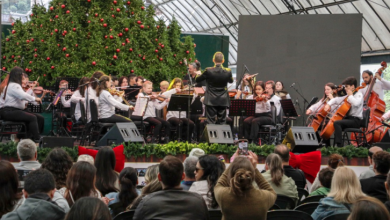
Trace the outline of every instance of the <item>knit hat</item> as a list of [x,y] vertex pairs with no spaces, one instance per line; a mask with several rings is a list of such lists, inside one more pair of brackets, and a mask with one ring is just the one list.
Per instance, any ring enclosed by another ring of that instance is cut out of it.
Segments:
[[199,148],[193,148],[189,154],[189,156],[193,156],[198,157],[205,155],[205,154],[204,150],[203,150]]

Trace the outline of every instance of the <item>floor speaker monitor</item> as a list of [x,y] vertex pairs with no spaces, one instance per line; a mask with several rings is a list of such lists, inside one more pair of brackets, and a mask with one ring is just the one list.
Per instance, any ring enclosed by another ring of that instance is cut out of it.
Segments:
[[299,153],[305,153],[309,152],[314,151],[319,147],[319,144],[314,129],[311,127],[300,127],[296,126],[298,127],[291,127],[282,143],[286,145],[291,149],[292,152]]
[[231,144],[235,143],[234,142],[233,139],[233,135],[231,129],[232,128],[228,125],[221,125],[207,124],[204,132],[205,138],[205,140],[209,143]]
[[136,126],[133,122],[126,122],[124,123],[117,123],[110,129],[108,131],[97,143],[97,146],[110,146],[114,144],[116,145],[121,144],[125,142],[144,142],[144,140],[141,134],[138,130]]
[[74,146],[74,144],[75,138],[69,137],[43,137],[42,139],[41,146],[45,148],[65,147],[73,148]]

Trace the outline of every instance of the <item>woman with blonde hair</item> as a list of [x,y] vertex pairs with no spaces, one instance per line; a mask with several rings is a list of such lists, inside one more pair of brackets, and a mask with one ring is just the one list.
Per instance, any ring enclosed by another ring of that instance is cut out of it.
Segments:
[[[250,219],[265,220],[267,215],[267,211],[274,205],[276,198],[276,193],[258,170],[256,167],[258,159],[256,154],[249,152],[249,156],[247,157],[240,156],[236,158],[224,172],[219,179],[217,184],[214,189],[215,197],[221,209],[223,215],[222,220]],[[254,180],[258,187],[257,189],[253,185]]]
[[[334,169],[338,168],[336,167],[344,166],[344,157],[339,154],[332,154],[329,156],[328,163],[328,167]],[[311,187],[309,192],[311,193],[315,191],[321,187],[321,184],[319,180],[319,172],[318,172],[316,177]]]
[[311,216],[315,220],[320,220],[331,215],[336,214],[350,213],[351,209],[351,205],[355,203],[358,200],[367,196],[362,192],[360,183],[354,171],[347,167],[338,167],[334,173],[331,185],[331,189],[329,193],[326,198],[320,200],[320,204]]
[[296,203],[298,200],[298,194],[297,187],[293,179],[284,175],[283,170],[282,160],[279,155],[275,154],[276,153],[272,153],[266,158],[265,165],[266,172],[262,174],[263,176],[268,182],[278,195],[283,195],[292,198]]

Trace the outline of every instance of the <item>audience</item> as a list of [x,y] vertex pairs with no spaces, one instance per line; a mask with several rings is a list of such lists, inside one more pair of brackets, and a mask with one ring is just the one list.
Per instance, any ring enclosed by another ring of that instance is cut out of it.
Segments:
[[194,156],[199,158],[201,156],[205,155],[205,154],[204,150],[203,150],[199,148],[194,148],[190,151],[189,156]]
[[[343,156],[342,156],[338,154],[332,154],[329,156],[328,163],[328,167],[333,169],[334,171],[337,167],[341,166],[344,166],[344,160]],[[319,174],[317,174],[316,178],[313,183],[311,187],[309,192],[311,193],[315,191],[316,190],[321,187],[321,185],[319,179]]]
[[18,193],[18,188],[19,184],[18,175],[13,165],[9,162],[4,160],[0,160],[0,177],[1,175],[0,182],[0,218],[5,214],[9,212],[13,211],[19,208],[22,203],[24,202],[24,198],[21,193]]
[[288,177],[292,178],[297,186],[297,188],[301,188],[304,189],[306,185],[306,179],[304,174],[302,170],[298,169],[294,169],[293,167],[289,165],[289,161],[290,157],[289,152],[290,151],[286,145],[282,144],[275,146],[274,152],[280,156],[282,160],[284,174]]
[[369,196],[376,198],[384,203],[388,200],[388,196],[386,191],[385,184],[387,177],[387,175],[390,169],[390,153],[389,153],[385,151],[377,151],[372,157],[372,161],[373,169],[375,173],[375,176],[369,178],[363,179],[360,180],[361,187],[363,192]]
[[276,153],[272,153],[266,158],[265,165],[266,172],[262,174],[264,178],[271,186],[278,195],[283,195],[292,198],[296,203],[298,200],[298,194],[297,187],[293,179],[283,174],[282,161],[279,155],[275,154]]
[[180,183],[183,178],[184,180],[184,170],[182,162],[178,158],[171,156],[167,156],[159,163],[159,170],[158,179],[162,184],[163,190],[150,194],[144,197],[138,206],[133,217],[134,220],[145,219],[181,219],[202,220],[209,219],[207,207],[202,197],[198,194],[185,191],[180,188]]
[[[126,210],[126,207],[130,205],[138,196],[138,193],[136,187],[138,183],[138,179],[137,172],[134,168],[130,167],[125,167],[121,172],[119,176],[120,192],[111,192],[105,196],[109,199],[113,199],[108,204],[110,207],[112,211],[113,216],[114,216]],[[112,208],[111,206],[112,204],[113,206]]]
[[17,153],[18,157],[21,162],[17,165],[15,165],[15,169],[18,170],[34,170],[38,169],[42,166],[41,165],[37,160],[37,147],[34,141],[33,141],[29,139],[23,139],[18,143],[17,148]]
[[93,166],[94,164],[94,158],[92,156],[85,154],[78,156],[77,161],[77,162],[81,161],[85,161],[91,163]]
[[73,164],[72,158],[68,155],[68,153],[61,148],[54,148],[46,157],[42,164],[42,168],[46,169],[52,173],[55,179],[56,183],[56,188],[59,189],[66,186],[66,178],[69,171]]
[[72,207],[68,214],[66,215],[65,220],[110,220],[112,219],[109,211],[107,205],[106,205],[99,199],[91,197],[85,197],[80,199],[72,206]]
[[[224,172],[220,178],[215,188],[215,196],[223,214],[223,220],[252,219],[265,220],[267,215],[269,208],[273,206],[276,200],[276,194],[270,185],[256,168],[258,159],[254,153],[250,152],[248,158],[243,156],[237,157]],[[253,181],[257,184],[258,188],[253,186]]]
[[107,146],[100,148],[97,154],[95,159],[96,175],[96,188],[103,194],[101,195],[105,195],[111,192],[118,192],[119,189],[118,174],[115,170],[114,171],[115,167],[116,161],[114,152],[111,147]]
[[185,176],[184,180],[181,182],[181,186],[183,189],[184,190],[188,191],[189,189],[195,181],[195,173],[196,165],[198,161],[198,157],[192,156],[190,156],[186,158],[183,163]]
[[367,157],[369,164],[370,164],[369,169],[366,170],[360,174],[359,179],[364,179],[372,177],[376,175],[373,169],[373,165],[372,158],[373,154],[380,151],[383,151],[383,149],[379,147],[375,146],[374,146],[370,148],[368,152],[368,157]]
[[322,195],[326,196],[330,192],[331,184],[334,172],[334,169],[333,169],[329,167],[322,169],[319,173],[318,178],[321,186],[317,189],[308,195],[311,196]]
[[217,183],[219,178],[225,170],[224,164],[216,157],[212,155],[206,155],[199,157],[199,160],[196,165],[195,170],[195,176],[196,182],[193,183],[189,190],[190,192],[194,192],[202,195],[208,207],[213,209],[218,208],[218,204],[215,199],[214,187]]
[[371,197],[366,197],[359,199],[354,203],[351,214],[349,215],[348,220],[370,220],[368,219],[377,220],[388,220],[390,219],[390,215],[388,211],[382,202],[375,198]]
[[352,169],[345,167],[339,167],[335,170],[331,184],[331,189],[326,198],[320,200],[320,204],[311,216],[315,220],[321,220],[324,218],[334,214],[350,213],[351,207],[357,200],[365,196],[361,189],[360,183],[355,173]]
[[3,215],[2,220],[39,220],[43,219],[58,220],[62,220],[65,215],[64,209],[60,208],[55,202],[51,201],[55,191],[55,181],[53,175],[48,171],[44,169],[39,169],[29,173],[25,178],[23,194],[26,199],[24,203],[16,210],[5,215]]
[[[390,198],[390,172],[387,176],[386,182],[385,183],[385,187],[388,195]],[[385,205],[389,212],[390,212],[390,202],[389,200],[385,202]]]

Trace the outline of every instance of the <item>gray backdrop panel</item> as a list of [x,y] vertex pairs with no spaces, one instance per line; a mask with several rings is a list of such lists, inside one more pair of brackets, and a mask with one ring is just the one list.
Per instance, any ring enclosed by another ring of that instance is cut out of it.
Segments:
[[[237,73],[238,81],[243,73],[244,63],[252,73],[260,73],[255,79],[265,81],[270,80],[281,81],[294,100],[298,99],[299,104],[303,112],[303,101],[293,89],[288,87],[295,82],[296,86],[309,102],[313,96],[322,97],[325,83],[330,82],[341,84],[342,80],[349,76],[355,76],[359,83],[360,69],[362,22],[362,14],[350,14],[346,15],[263,15],[256,16],[240,15],[239,20],[239,31]],[[303,120],[299,119],[297,124],[302,124]],[[302,114],[298,107],[298,113]]]

